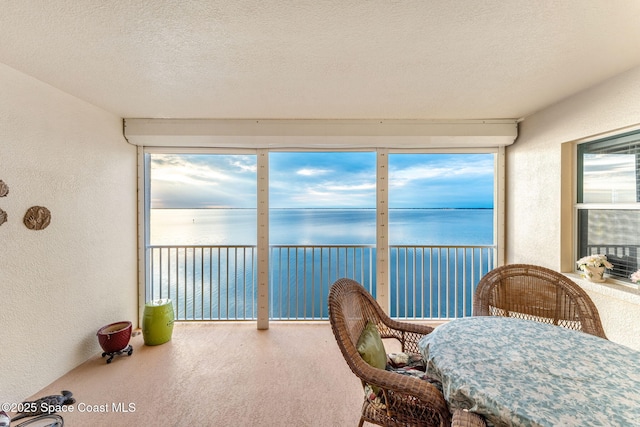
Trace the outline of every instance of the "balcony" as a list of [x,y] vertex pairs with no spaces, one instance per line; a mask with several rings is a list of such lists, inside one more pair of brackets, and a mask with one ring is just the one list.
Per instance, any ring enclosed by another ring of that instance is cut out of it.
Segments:
[[[257,255],[255,246],[147,246],[149,264],[146,293],[146,301],[163,298],[172,298],[177,321],[226,320],[255,320],[257,316]],[[442,320],[472,315],[472,297],[477,283],[484,274],[495,267],[495,246],[390,246],[390,316],[396,318],[410,320]],[[271,245],[270,252],[269,313],[272,320],[327,320],[327,292],[331,284],[340,277],[349,277],[363,284],[372,295],[376,296],[376,248],[372,245],[323,245],[313,246],[291,245]]]

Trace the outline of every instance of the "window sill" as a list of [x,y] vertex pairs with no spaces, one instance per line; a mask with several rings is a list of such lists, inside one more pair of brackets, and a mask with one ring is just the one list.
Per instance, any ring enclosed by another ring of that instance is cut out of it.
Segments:
[[640,305],[640,290],[637,286],[623,282],[610,278],[605,278],[606,281],[602,283],[595,283],[587,280],[575,273],[562,273],[566,276],[578,284],[584,289],[588,291],[592,291],[610,297],[616,298],[628,302]]

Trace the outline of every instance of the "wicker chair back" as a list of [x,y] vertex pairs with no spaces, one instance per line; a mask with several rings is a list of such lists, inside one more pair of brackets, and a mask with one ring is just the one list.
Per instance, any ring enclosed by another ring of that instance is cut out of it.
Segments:
[[522,318],[552,324],[606,338],[597,309],[588,295],[579,285],[560,273],[540,266],[525,264],[511,264],[496,268],[488,273],[480,280],[474,295],[473,314],[477,316],[502,316]]

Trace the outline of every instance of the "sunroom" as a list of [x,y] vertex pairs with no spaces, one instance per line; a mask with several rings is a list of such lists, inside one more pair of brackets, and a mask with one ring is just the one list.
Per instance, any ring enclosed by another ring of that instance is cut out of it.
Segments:
[[[6,220],[0,226],[0,282],[4,302],[0,315],[0,402],[21,402],[101,352],[95,334],[102,325],[127,319],[139,327],[148,295],[150,260],[145,234],[145,157],[154,153],[232,153],[252,151],[256,155],[283,152],[370,152],[378,166],[383,156],[404,153],[490,153],[495,160],[494,231],[489,266],[518,263],[535,264],[564,273],[585,289],[598,308],[608,339],[640,351],[640,293],[628,277],[637,265],[637,197],[630,201],[611,178],[599,189],[610,198],[579,199],[584,169],[578,153],[615,155],[615,143],[640,131],[640,6],[636,1],[502,2],[430,4],[376,1],[322,2],[115,2],[108,5],[67,0],[44,5],[38,2],[3,2],[0,20],[0,179],[8,190],[0,196],[0,209]],[[583,280],[575,264],[588,245],[616,245],[627,249],[600,248],[626,262],[624,270],[612,270],[604,284]],[[309,326],[274,319],[257,299],[255,315],[240,322],[212,322],[225,330],[292,330]],[[29,230],[22,220],[29,207],[45,206],[51,214],[50,224],[42,230]],[[384,293],[390,281],[383,257],[374,258],[377,292]],[[625,164],[638,174],[633,147],[610,171]],[[256,268],[258,288],[269,294],[269,275]],[[605,219],[585,219],[589,212],[606,213]],[[604,241],[586,243],[585,236],[604,236]],[[327,320],[313,319],[330,334]],[[389,243],[383,239],[373,242],[380,248]],[[285,420],[282,425],[301,425]]]

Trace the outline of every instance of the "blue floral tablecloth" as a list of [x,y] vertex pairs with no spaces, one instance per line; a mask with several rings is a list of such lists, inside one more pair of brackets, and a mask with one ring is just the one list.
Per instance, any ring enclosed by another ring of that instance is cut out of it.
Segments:
[[494,426],[574,426],[578,427],[599,426],[640,426],[640,352],[592,335],[555,326],[519,319],[499,317],[472,317],[454,320],[439,326],[430,334],[421,339],[419,346],[427,365],[427,372],[442,381],[444,394],[452,409],[460,408],[481,414]]

